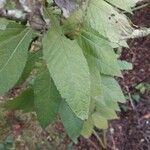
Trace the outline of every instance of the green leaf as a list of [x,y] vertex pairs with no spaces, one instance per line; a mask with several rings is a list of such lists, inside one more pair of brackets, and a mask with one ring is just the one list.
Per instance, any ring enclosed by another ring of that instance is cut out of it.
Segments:
[[104,104],[105,105],[109,108],[113,110],[120,111],[120,106],[119,108],[118,102],[126,102],[125,98],[118,83],[117,82],[113,77],[101,75],[101,80],[102,84],[101,82],[102,88],[102,93],[98,98],[97,96],[97,100]]
[[34,53],[28,52],[28,56],[26,64],[21,76],[18,82],[17,81],[17,85],[20,85],[24,83],[30,75],[32,71],[35,67],[36,61],[37,63],[40,59],[41,55],[41,51],[39,51]]
[[120,69],[123,70],[132,70],[133,68],[133,67],[132,63],[130,63],[126,61],[124,61],[118,60],[119,66],[120,64]]
[[108,123],[106,118],[101,116],[101,113],[95,112],[96,113],[92,114],[92,118],[95,126],[100,129],[107,129],[108,127]]
[[99,70],[98,71],[96,64],[95,66],[95,61],[91,60],[93,59],[87,58],[87,60],[89,67],[90,72],[91,86],[91,96],[93,97],[101,95],[102,90],[101,87],[101,78]]
[[141,97],[140,96],[139,94],[134,94],[133,96],[132,94],[132,98],[135,102],[139,102]]
[[105,103],[107,100],[109,104],[111,101],[118,102],[126,102],[125,98],[123,94],[119,85],[115,79],[109,76],[107,76],[101,75],[102,86],[103,90],[103,96]]
[[117,102],[122,102],[122,103],[126,102],[125,98],[118,83],[117,82],[113,77],[101,75],[102,87],[102,95],[98,97],[97,98],[98,101],[103,102],[103,104],[104,104],[115,110],[119,110],[119,108]]
[[44,127],[44,128],[50,124],[55,118],[58,111],[61,97],[60,97],[59,93],[56,88],[48,70],[46,66],[45,67],[44,64],[39,69],[39,73],[33,84],[34,92],[35,99],[34,100],[35,110],[37,114],[37,117],[42,127]]
[[53,0],[47,0],[48,3],[51,4],[53,3]]
[[11,110],[24,110],[22,111],[27,112],[34,111],[34,95],[33,90],[30,86],[30,88],[28,88],[24,91],[18,96],[14,98],[12,99],[14,100],[11,100],[7,101],[4,105],[5,108]]
[[131,7],[134,7],[136,5],[136,1],[134,0],[106,0],[113,5],[114,5],[119,8],[123,10],[127,10],[126,11],[131,13],[132,12]]
[[0,144],[0,150],[5,150],[4,144]]
[[92,117],[89,117],[88,120],[84,121],[83,128],[81,134],[84,138],[88,138],[92,135],[93,131],[93,126],[94,128]]
[[65,19],[63,19],[63,28],[65,35],[71,39],[75,39],[80,33],[81,32],[84,21],[85,14],[84,11],[86,7],[82,5],[82,8],[77,9],[74,11],[73,12],[69,18]]
[[104,102],[107,107],[116,111],[121,111],[119,106],[118,102],[114,101],[111,99],[110,100],[108,96],[108,99],[105,97],[104,101],[106,102]]
[[62,33],[58,25],[58,27],[52,27],[49,31],[45,36],[43,40],[43,48],[44,58],[48,67],[48,68],[57,88],[59,91],[61,95],[66,101],[74,113],[80,118],[84,120],[84,119],[88,118],[89,107],[90,103],[90,78],[89,69],[85,58],[82,52],[82,50],[78,45],[76,41],[72,41],[63,36]]
[[27,59],[28,48],[30,43],[32,39],[32,32],[28,29],[24,29],[19,35],[17,32],[17,34],[10,37],[2,42],[0,42],[0,85],[0,94],[3,94],[13,87],[19,79],[22,73],[26,63]]
[[6,31],[6,27],[8,24],[8,20],[6,19],[0,18],[0,36],[2,34],[5,29]]
[[0,32],[1,34],[0,38],[0,42],[2,42],[8,40],[14,36],[18,35],[19,33],[20,35],[20,31],[21,32],[26,28],[24,26],[19,24],[12,21],[9,21],[9,24],[8,22],[5,28],[5,30],[1,30]]
[[80,135],[83,125],[83,121],[76,116],[65,101],[63,99],[60,105],[59,112],[59,113],[64,126],[70,138],[71,138],[75,143],[77,139]]
[[130,110],[129,106],[121,105],[121,108],[122,112],[128,112]]
[[110,108],[109,108],[99,100],[97,100],[96,107],[96,114],[98,112],[99,113],[101,117],[105,118],[107,120],[117,119],[118,118],[116,114],[115,110],[114,110]]
[[115,8],[103,0],[91,0],[90,2],[89,0],[89,5],[87,9],[87,14],[86,21],[87,19],[87,24],[95,30],[99,32],[99,34],[100,34],[109,39],[111,42],[119,44],[120,43],[120,39],[122,39],[122,36],[127,35],[128,35],[132,32],[132,28],[130,25],[128,20],[124,14],[120,14]]
[[115,55],[114,51],[109,44],[110,43],[106,40],[100,37],[99,37],[93,33],[88,31],[83,31],[81,35],[78,39],[79,45],[81,46],[84,51],[86,57],[89,57],[86,59],[91,59],[91,61],[95,61],[95,65],[98,67],[100,72],[104,74],[115,76],[121,76],[120,68],[118,64],[116,54]]

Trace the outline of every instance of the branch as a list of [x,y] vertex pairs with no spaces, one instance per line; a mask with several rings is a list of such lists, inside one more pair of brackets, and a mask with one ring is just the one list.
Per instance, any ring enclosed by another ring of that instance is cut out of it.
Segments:
[[147,29],[137,29],[132,32],[131,35],[126,36],[121,39],[122,40],[132,39],[136,38],[145,37],[149,35],[150,35],[150,28],[145,28]]
[[25,21],[26,19],[27,14],[22,12],[23,11],[15,9],[13,10],[1,9],[0,12],[0,17],[6,18],[7,19],[16,20]]
[[18,9],[10,10],[5,9],[6,0],[0,0],[0,17],[7,18],[5,19],[19,20],[23,21],[26,20],[26,16],[27,14],[23,12],[23,11]]
[[75,9],[76,5],[76,4],[75,0],[65,1],[67,0],[54,0],[54,1],[58,7],[62,10],[63,14],[64,17],[67,18],[70,16],[71,12]]
[[43,6],[41,0],[15,0],[16,5],[16,9],[12,10],[8,10],[5,8],[6,0],[0,0],[0,17],[6,18],[7,19],[23,21],[28,21],[32,29],[38,31],[42,32],[46,30],[47,28],[47,22],[46,22],[44,17],[43,16]]
[[6,0],[1,0],[0,3],[0,10],[3,9],[6,3]]

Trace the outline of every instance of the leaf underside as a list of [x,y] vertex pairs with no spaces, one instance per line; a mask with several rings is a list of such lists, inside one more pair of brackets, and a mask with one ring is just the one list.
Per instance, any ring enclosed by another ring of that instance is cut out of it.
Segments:
[[50,73],[58,90],[63,98],[65,99],[69,106],[76,115],[80,118],[84,120],[88,117],[89,108],[90,100],[90,76],[88,66],[85,58],[82,52],[82,50],[78,45],[76,41],[72,41],[68,39],[64,36],[63,37],[60,30],[55,27],[50,30],[44,38],[43,41],[43,48],[44,58],[48,67]]

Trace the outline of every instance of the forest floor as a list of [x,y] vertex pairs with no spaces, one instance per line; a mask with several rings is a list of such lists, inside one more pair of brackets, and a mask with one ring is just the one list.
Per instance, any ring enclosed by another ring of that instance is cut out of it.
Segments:
[[[118,79],[124,91],[125,95],[128,99],[126,104],[120,104],[121,111],[118,115],[120,119],[116,120],[109,121],[109,127],[105,134],[101,131],[97,131],[100,138],[104,139],[104,146],[107,146],[106,150],[150,150],[150,36],[146,37],[127,41],[128,42],[130,49],[123,49],[121,57],[122,60],[126,60],[133,63],[133,70],[123,72],[124,79]],[[14,141],[18,148],[18,150],[55,150],[99,150],[103,149],[97,138],[93,136],[88,140],[81,137],[76,145],[73,144],[67,136],[61,123],[58,121],[52,126],[49,127],[44,131],[38,126],[35,120],[34,114],[30,115],[11,112],[5,115],[5,119],[1,125],[0,123],[0,128],[3,128],[3,131],[0,130],[0,142],[2,141],[2,134],[3,136],[3,143],[8,144],[8,150],[9,150],[10,145],[13,145]],[[150,27],[150,7],[147,7],[134,12],[134,14],[131,18],[134,24],[143,27]],[[15,138],[15,141],[12,138],[12,134]],[[2,145],[0,144],[0,150]]]

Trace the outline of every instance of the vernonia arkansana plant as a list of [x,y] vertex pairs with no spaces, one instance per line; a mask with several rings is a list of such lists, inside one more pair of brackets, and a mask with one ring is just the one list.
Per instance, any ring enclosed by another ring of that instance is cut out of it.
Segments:
[[16,0],[12,1],[0,0],[0,88],[0,95],[3,96],[16,86],[20,86],[22,90],[15,96],[6,102],[5,107],[11,110],[20,110],[36,112],[38,121],[44,128],[51,123],[59,116],[70,138],[74,141],[81,135],[87,138],[92,134],[94,126],[101,129],[106,129],[108,120],[117,118],[116,111],[120,111],[118,102],[125,102],[124,96],[117,82],[113,77],[122,77],[121,71],[125,69],[132,69],[132,65],[124,61],[118,60],[118,54],[113,50],[122,47],[128,47],[126,40],[135,30],[127,17],[124,13],[132,13],[132,9],[138,0],[48,0]]

